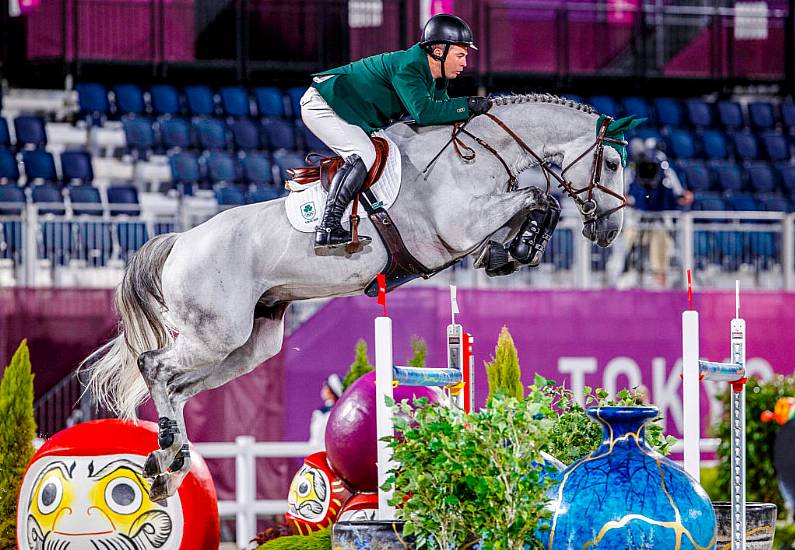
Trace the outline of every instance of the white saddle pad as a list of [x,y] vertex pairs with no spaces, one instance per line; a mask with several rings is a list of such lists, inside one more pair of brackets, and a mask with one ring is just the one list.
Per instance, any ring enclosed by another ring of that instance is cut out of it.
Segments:
[[[291,225],[300,232],[313,233],[321,221],[328,193],[319,182],[308,185],[302,190],[290,192],[285,201],[286,212]],[[389,152],[387,161],[381,176],[371,189],[377,200],[387,209],[393,204],[399,193],[401,177],[401,166],[399,150],[395,144],[382,132],[377,132],[376,136],[386,139],[389,145]],[[352,205],[349,205],[342,219],[343,226],[348,227]],[[360,216],[365,217],[366,213],[360,204]]]

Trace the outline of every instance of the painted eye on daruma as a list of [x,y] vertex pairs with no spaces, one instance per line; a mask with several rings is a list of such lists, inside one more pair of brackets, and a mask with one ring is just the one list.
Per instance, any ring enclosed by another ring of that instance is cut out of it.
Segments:
[[40,512],[45,515],[53,512],[58,508],[63,496],[63,487],[61,479],[56,477],[53,477],[46,481],[42,488],[40,490],[38,496],[38,507]]
[[310,483],[308,481],[304,481],[300,483],[298,487],[297,492],[299,496],[304,497],[308,495],[310,491],[311,487]]
[[133,480],[123,477],[112,480],[107,486],[105,490],[105,499],[108,506],[112,511],[121,514],[131,514],[137,512],[142,503],[142,493],[139,486]]

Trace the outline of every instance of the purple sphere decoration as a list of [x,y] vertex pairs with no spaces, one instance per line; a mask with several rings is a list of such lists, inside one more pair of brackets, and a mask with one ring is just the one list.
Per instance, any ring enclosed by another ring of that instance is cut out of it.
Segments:
[[[354,492],[377,492],[377,448],[375,371],[366,374],[357,380],[344,392],[331,411],[325,434],[327,456],[332,468],[349,487]],[[406,399],[410,401],[426,396],[430,402],[438,402],[444,399],[444,392],[438,387],[417,387],[400,385],[393,390],[396,403]]]

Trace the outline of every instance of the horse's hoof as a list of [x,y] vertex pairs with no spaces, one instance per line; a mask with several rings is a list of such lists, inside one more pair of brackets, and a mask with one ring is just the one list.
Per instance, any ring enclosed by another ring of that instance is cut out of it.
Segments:
[[143,476],[147,478],[153,478],[161,473],[162,473],[156,454],[153,452],[148,455],[143,468]]
[[150,500],[154,502],[160,502],[165,500],[170,496],[168,492],[168,482],[169,476],[165,474],[163,475],[158,475],[153,481],[150,487],[149,494]]

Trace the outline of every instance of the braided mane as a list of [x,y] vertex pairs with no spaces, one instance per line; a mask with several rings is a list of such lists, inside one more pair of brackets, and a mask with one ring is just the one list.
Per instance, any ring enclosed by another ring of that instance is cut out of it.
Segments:
[[505,105],[521,103],[544,103],[564,106],[590,114],[599,114],[594,108],[589,105],[580,103],[569,99],[546,93],[540,94],[533,93],[529,94],[518,94],[489,96],[496,105]]

